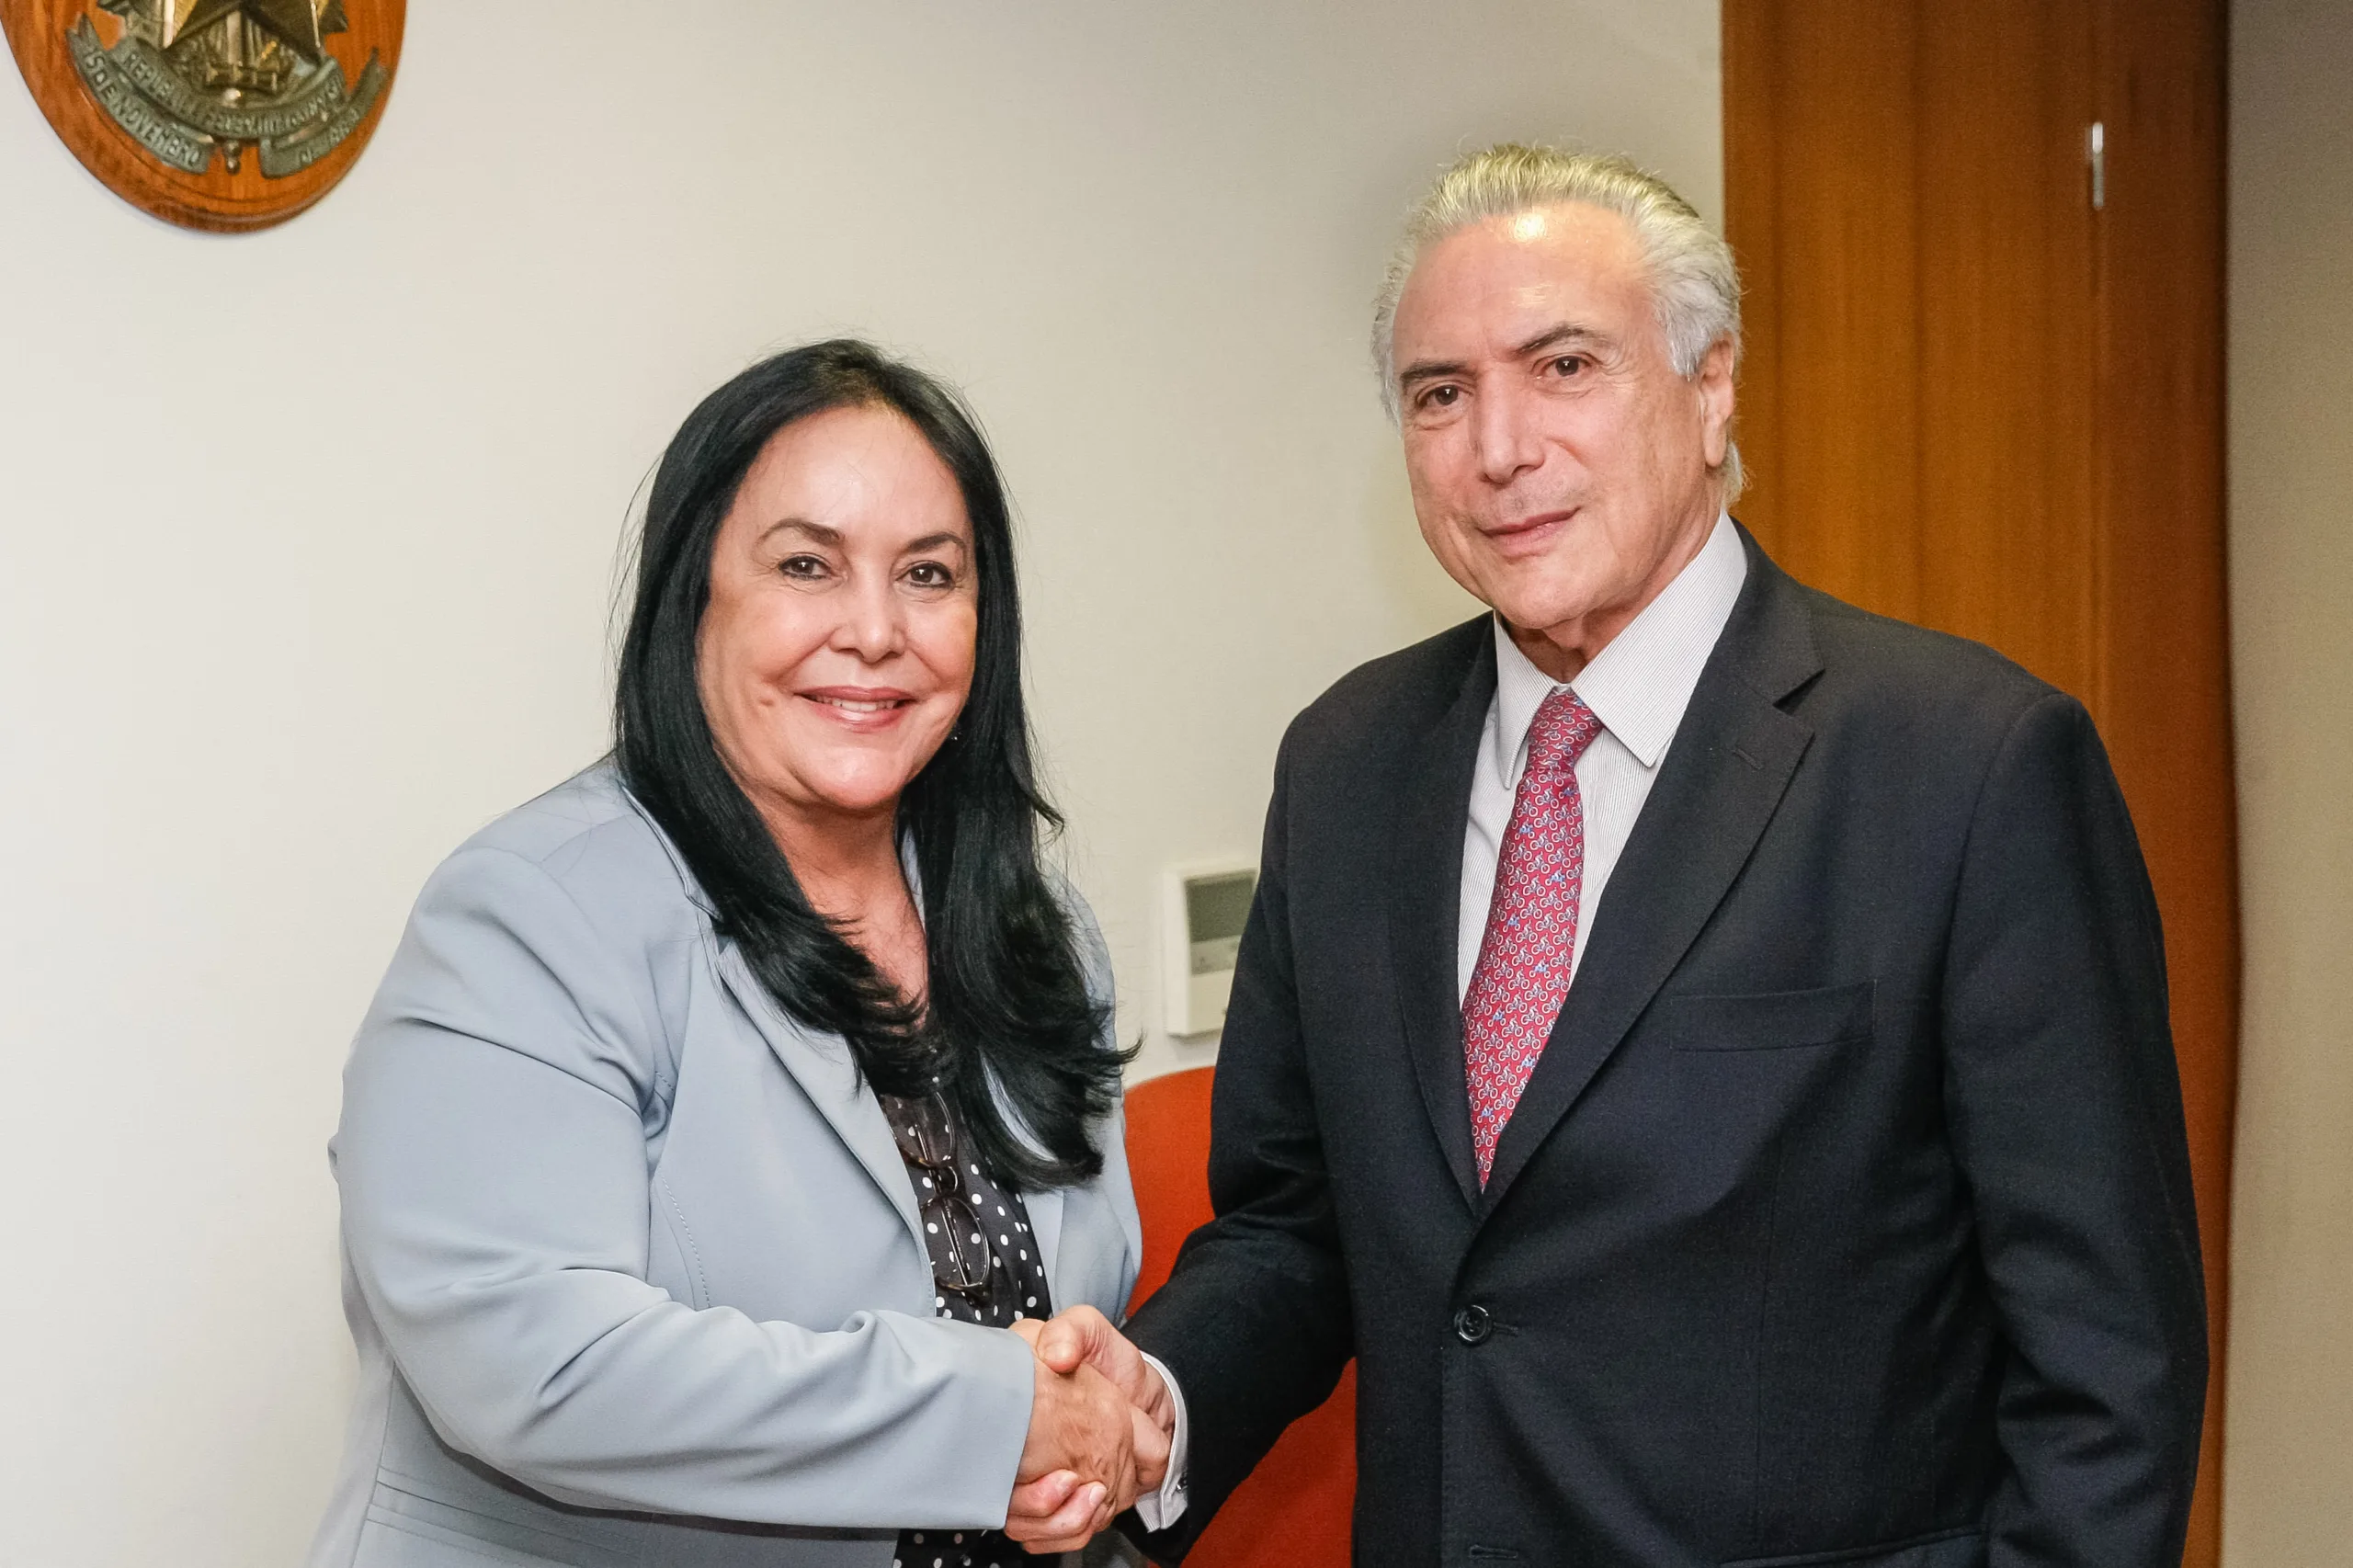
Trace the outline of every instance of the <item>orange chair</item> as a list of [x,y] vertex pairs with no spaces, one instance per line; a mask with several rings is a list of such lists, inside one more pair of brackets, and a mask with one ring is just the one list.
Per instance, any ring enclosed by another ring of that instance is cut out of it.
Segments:
[[[1355,1367],[1351,1363],[1329,1401],[1291,1426],[1248,1479],[1233,1493],[1187,1559],[1187,1568],[1348,1568],[1354,1489]],[[1143,1254],[1134,1301],[1139,1303],[1166,1280],[1184,1238],[1213,1216],[1206,1178],[1213,1068],[1203,1067],[1143,1081],[1126,1094],[1126,1146],[1142,1224]]]

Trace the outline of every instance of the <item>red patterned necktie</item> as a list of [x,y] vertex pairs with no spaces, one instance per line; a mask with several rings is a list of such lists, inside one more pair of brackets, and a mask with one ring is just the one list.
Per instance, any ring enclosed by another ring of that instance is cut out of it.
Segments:
[[1576,937],[1584,858],[1582,808],[1574,767],[1603,725],[1574,691],[1559,687],[1541,703],[1529,731],[1527,758],[1502,846],[1486,925],[1462,1009],[1467,1076],[1476,1159],[1483,1188],[1488,1179],[1495,1148],[1548,1040],[1567,993]]

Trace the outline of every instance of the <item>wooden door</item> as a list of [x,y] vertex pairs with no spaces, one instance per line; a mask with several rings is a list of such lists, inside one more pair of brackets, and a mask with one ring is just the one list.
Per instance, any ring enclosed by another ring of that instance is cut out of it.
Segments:
[[[1748,347],[1737,433],[1754,485],[1736,511],[1799,578],[1868,608],[1987,642],[2088,704],[2115,761],[2159,892],[2205,1256],[2212,1357],[2200,1483],[2186,1562],[2205,1568],[2217,1561],[2230,1145],[2235,1077],[2238,960],[2222,501],[2222,5],[2211,0],[1723,0],[1727,228],[1744,272]],[[2091,133],[2102,141],[2096,193]]]

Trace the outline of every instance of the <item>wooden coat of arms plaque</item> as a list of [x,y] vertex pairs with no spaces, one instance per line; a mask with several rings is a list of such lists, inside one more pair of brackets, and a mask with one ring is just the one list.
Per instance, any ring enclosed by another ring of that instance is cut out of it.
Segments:
[[321,199],[356,163],[380,118],[398,63],[406,0],[0,0],[0,18],[22,74],[52,128],[86,167],[114,192],[157,217],[190,228],[235,232],[267,227],[293,216]]

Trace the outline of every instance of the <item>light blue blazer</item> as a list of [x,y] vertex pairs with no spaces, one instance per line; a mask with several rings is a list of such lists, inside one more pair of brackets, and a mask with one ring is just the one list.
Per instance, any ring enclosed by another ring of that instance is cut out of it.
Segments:
[[[1034,1385],[1030,1350],[1011,1333],[939,1320],[911,1185],[873,1094],[858,1084],[844,1042],[790,1023],[725,941],[672,846],[601,765],[502,819],[460,847],[430,879],[353,1048],[332,1162],[341,1191],[346,1311],[358,1348],[361,1385],[340,1474],[310,1559],[312,1568],[887,1568],[898,1528],[976,1528],[1001,1524],[1027,1431]],[[1097,1133],[1107,1168],[1085,1187],[1025,1195],[1057,1307],[1088,1302],[1119,1318],[1139,1267],[1140,1231],[1116,1117]],[[1109,1002],[1108,961],[1090,915],[1072,893],[1095,994]]]

